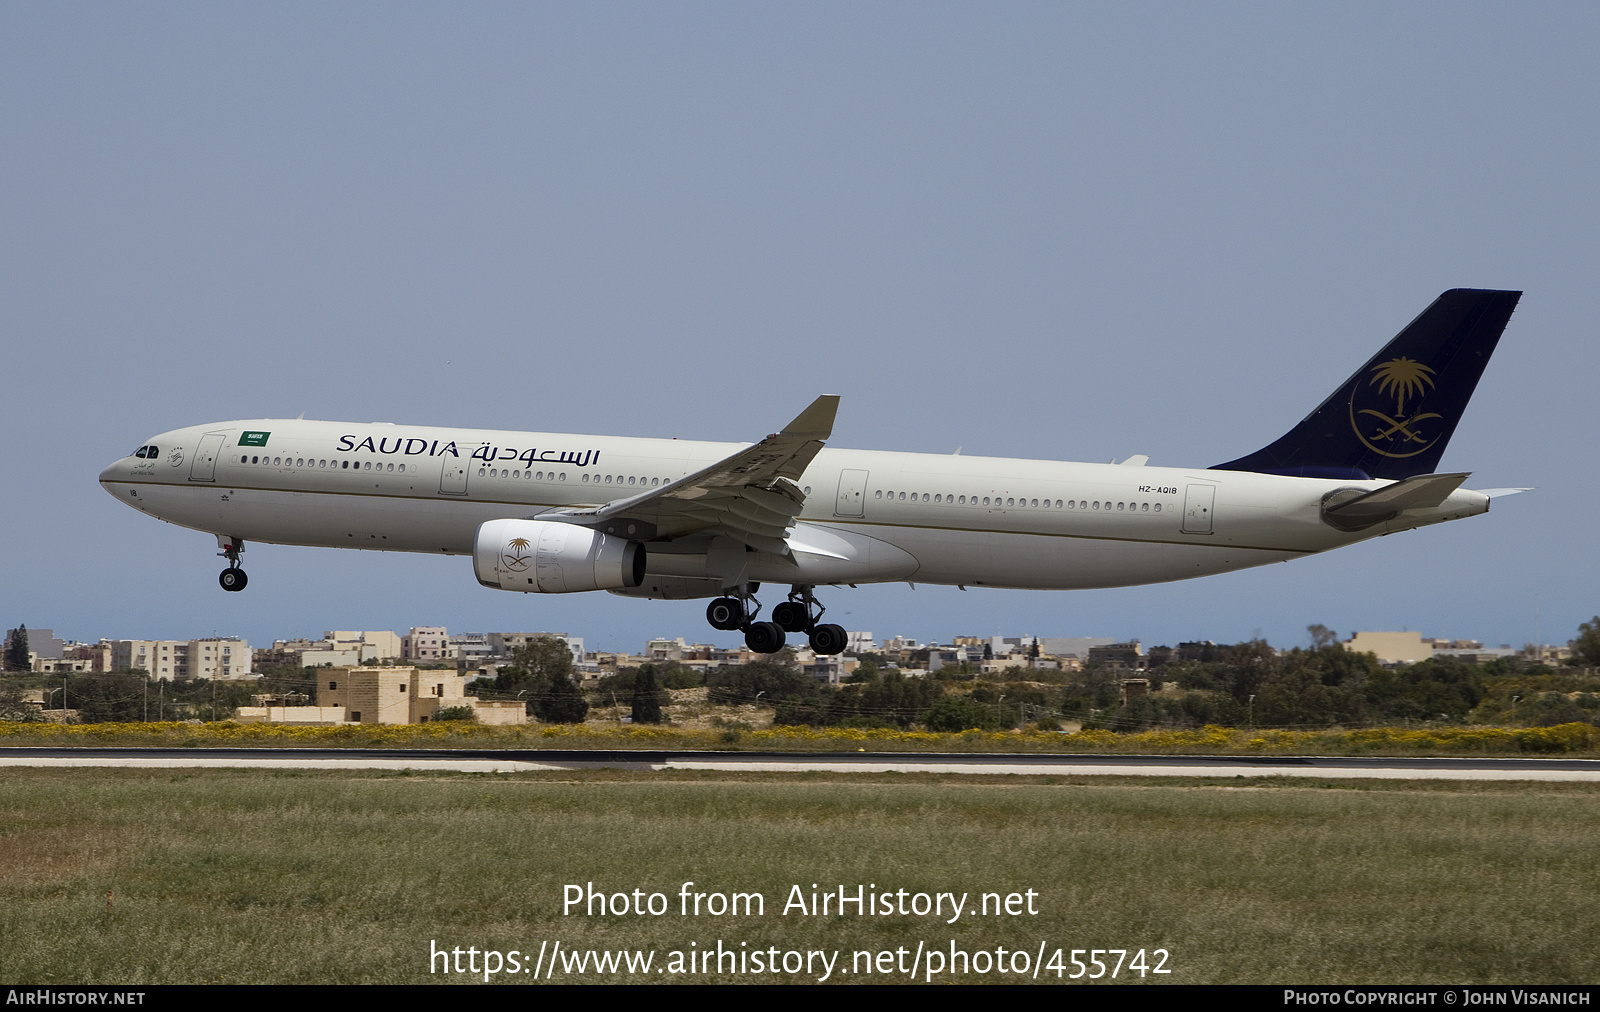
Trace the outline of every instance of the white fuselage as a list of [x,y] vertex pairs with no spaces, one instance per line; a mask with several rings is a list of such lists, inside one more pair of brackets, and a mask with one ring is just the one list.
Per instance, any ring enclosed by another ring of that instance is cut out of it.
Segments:
[[[1322,499],[1339,488],[1377,489],[1389,482],[1296,478],[1245,472],[824,448],[798,480],[807,500],[790,539],[794,558],[752,552],[743,574],[750,580],[819,584],[903,581],[1033,589],[1074,589],[1144,584],[1221,573],[1324,551],[1378,535],[1486,512],[1488,497],[1459,489],[1437,508],[1411,511],[1356,534],[1337,530],[1321,519]],[[175,524],[249,542],[458,554],[471,554],[478,525],[497,518],[533,518],[547,509],[603,505],[698,471],[749,444],[292,420],[253,420],[176,429],[149,440],[156,456],[123,458],[101,472],[101,485],[124,503]],[[705,596],[717,576],[716,547],[691,537],[646,547],[655,597]]]

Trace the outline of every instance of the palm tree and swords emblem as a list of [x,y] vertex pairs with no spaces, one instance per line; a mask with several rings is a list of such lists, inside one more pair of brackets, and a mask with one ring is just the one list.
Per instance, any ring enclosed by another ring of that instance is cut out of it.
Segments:
[[[1377,386],[1377,395],[1393,397],[1395,401],[1394,415],[1368,407],[1356,409],[1354,395],[1351,404],[1352,426],[1361,442],[1370,449],[1387,457],[1409,457],[1425,451],[1438,437],[1428,438],[1418,427],[1421,422],[1444,417],[1437,412],[1416,412],[1406,416],[1406,400],[1418,401],[1435,385],[1433,368],[1403,356],[1375,366],[1367,387]],[[1354,394],[1362,393],[1363,389],[1359,384]],[[1371,416],[1372,422],[1357,416]]]
[[525,571],[529,564],[531,556],[527,553],[531,545],[529,539],[519,537],[513,539],[507,543],[507,550],[502,553],[502,566],[507,570],[513,572],[520,572]]

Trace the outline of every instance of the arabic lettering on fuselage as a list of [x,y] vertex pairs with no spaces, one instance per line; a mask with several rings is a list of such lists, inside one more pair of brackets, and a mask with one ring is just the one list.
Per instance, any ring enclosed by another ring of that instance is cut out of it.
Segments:
[[341,452],[369,452],[382,455],[417,455],[461,457],[464,450],[469,457],[489,463],[496,461],[521,461],[525,466],[540,463],[562,463],[582,468],[598,463],[600,452],[594,449],[579,451],[530,448],[523,450],[486,444],[461,446],[455,441],[396,437],[392,438],[367,436],[362,438],[349,434],[340,437],[338,448]]

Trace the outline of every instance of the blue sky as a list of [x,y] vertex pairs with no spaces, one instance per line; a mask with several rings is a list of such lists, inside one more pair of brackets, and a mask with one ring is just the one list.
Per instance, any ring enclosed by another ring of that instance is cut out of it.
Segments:
[[1527,292],[1440,466],[1475,472],[1469,487],[1538,486],[1480,517],[1265,569],[1173,585],[1064,594],[895,586],[829,592],[830,619],[882,635],[1024,634],[1304,642],[1307,623],[1521,642],[1565,640],[1600,607],[1594,579],[1596,292],[1600,146],[1595,60],[1600,11],[1581,4],[1099,5],[804,4],[544,5],[16,5],[0,7],[0,327],[5,347],[2,625],[24,622],[76,638],[242,634],[254,642],[337,629],[565,630],[599,647],[637,649],[654,634],[716,641],[696,604],[503,595],[477,586],[468,560],[256,545],[245,594],[221,593],[212,539],[139,516],[99,490],[95,474],[157,431],[211,420],[283,416],[743,440],[771,431],[823,391],[843,395],[835,445],[1090,461],[1147,452],[1153,464],[1196,466],[1231,459],[1281,435],[1444,289],[1469,285]]

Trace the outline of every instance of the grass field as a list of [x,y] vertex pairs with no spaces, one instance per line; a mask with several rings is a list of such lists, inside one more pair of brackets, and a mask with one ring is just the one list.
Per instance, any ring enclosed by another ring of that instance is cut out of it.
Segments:
[[[1578,784],[1121,780],[952,776],[597,772],[492,776],[207,770],[14,769],[0,785],[0,981],[34,983],[461,982],[472,975],[429,971],[430,944],[500,952],[503,982],[532,982],[532,975],[503,972],[511,949],[531,960],[543,941],[568,950],[655,950],[650,974],[556,972],[555,981],[804,981],[823,976],[818,962],[809,973],[661,972],[674,952],[726,949],[840,953],[829,982],[901,982],[918,944],[945,951],[1025,950],[1029,963],[1076,949],[1167,950],[1169,975],[1142,977],[1124,965],[1118,980],[1185,983],[1588,983],[1600,978],[1600,876],[1592,851],[1600,832],[1600,787]],[[815,916],[781,912],[794,884],[808,896],[873,883],[882,891],[1034,895],[1036,914],[972,916]],[[661,892],[667,915],[563,915],[563,886],[591,882],[608,892]],[[704,893],[761,892],[765,915],[680,916],[683,882]],[[935,972],[933,981],[1017,983],[1030,974]],[[892,953],[869,977],[862,960]]]

